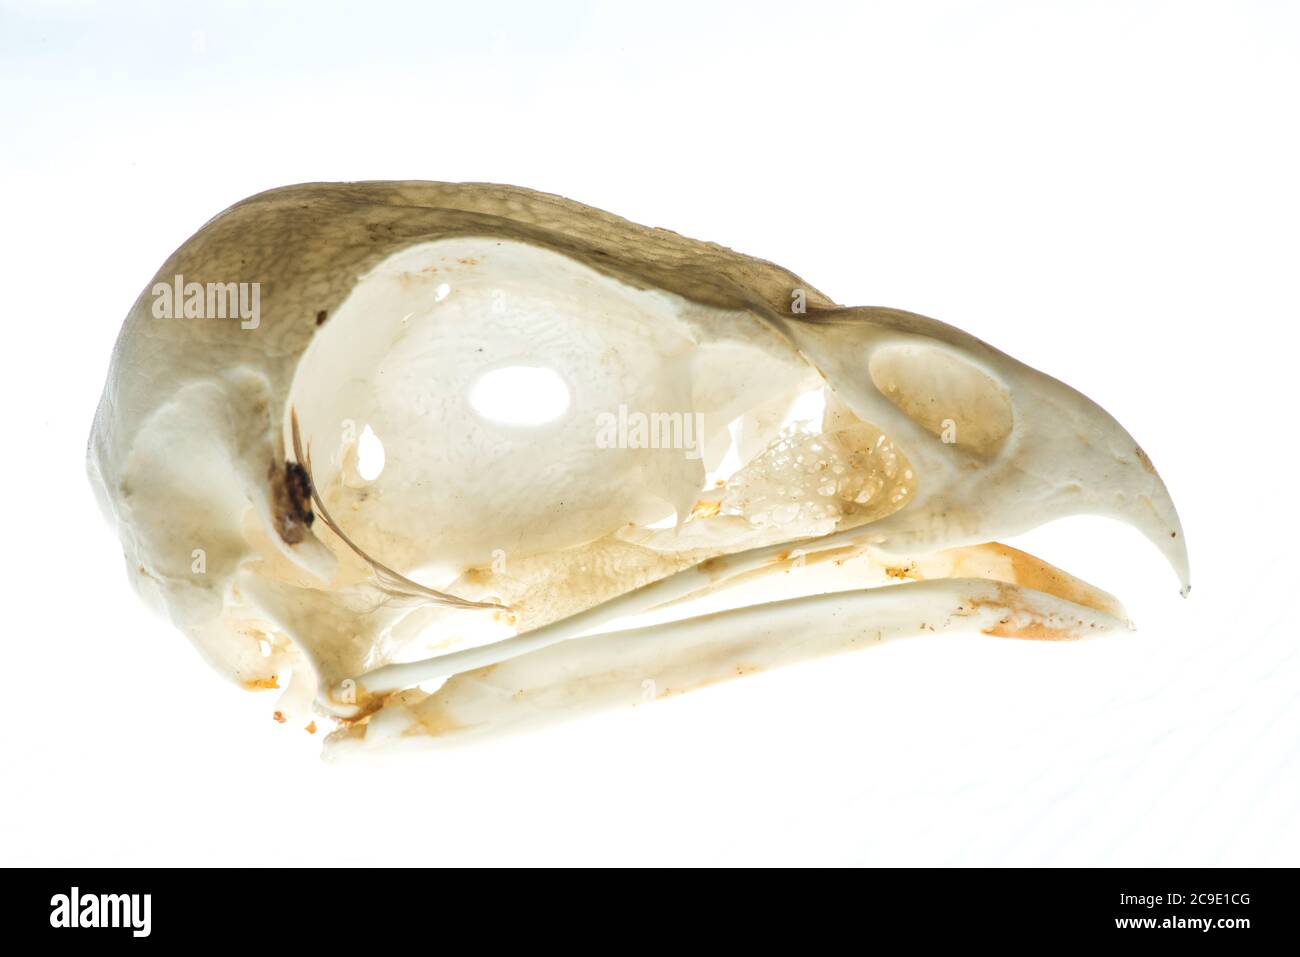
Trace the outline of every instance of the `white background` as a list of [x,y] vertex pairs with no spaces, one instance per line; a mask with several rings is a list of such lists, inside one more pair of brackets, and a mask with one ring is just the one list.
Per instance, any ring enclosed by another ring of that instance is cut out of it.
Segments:
[[[306,3],[0,4],[0,170],[3,176],[4,643],[0,858],[4,864],[721,863],[1005,864],[1300,864],[1300,661],[1296,646],[1297,265],[1300,261],[1300,16],[1286,3],[683,4]],[[330,766],[318,760],[319,737],[272,722],[273,695],[252,695],[219,681],[179,634],[140,607],[83,475],[84,444],[121,318],[166,256],[214,213],[254,191],[298,181],[400,178],[501,181],[549,191],[782,263],[842,303],[895,305],[952,322],[1081,389],[1117,416],[1152,456],[1178,504],[1191,550],[1194,590],[1185,602],[1156,552],[1127,527],[1089,518],[1057,523],[1017,543],[1121,596],[1140,630],[1075,646],[931,635],[520,738],[381,764]]]

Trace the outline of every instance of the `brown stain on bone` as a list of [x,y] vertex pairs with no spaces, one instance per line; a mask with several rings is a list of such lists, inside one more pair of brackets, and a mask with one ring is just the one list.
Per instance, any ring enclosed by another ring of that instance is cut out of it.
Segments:
[[1045,641],[1071,641],[1080,639],[1083,635],[1084,622],[1077,620],[1072,623],[1053,621],[1050,615],[1045,620],[1042,612],[1030,605],[1018,588],[1010,586],[999,586],[996,599],[971,598],[965,604],[974,612],[984,608],[991,609],[1004,614],[997,622],[980,630],[984,634],[997,637]]
[[889,566],[884,569],[885,573],[888,577],[899,580],[922,580],[923,577],[916,567],[915,563],[910,563],[906,566]]
[[988,545],[989,550],[1010,560],[1015,583],[1117,617],[1122,617],[1122,613],[1113,600],[1099,590],[1078,578],[1023,551],[995,542]]
[[1145,451],[1140,447],[1135,447],[1135,454],[1144,469],[1152,475],[1158,475],[1151,460]]
[[700,499],[694,504],[688,517],[693,520],[697,519],[714,517],[721,513],[721,502],[717,500]]
[[287,544],[297,544],[305,539],[315,517],[311,507],[312,483],[309,475],[304,467],[297,462],[287,461],[283,463],[272,463],[268,473],[276,531]]
[[[405,707],[412,723],[401,732],[403,737],[426,735],[433,737],[440,737],[468,730],[473,725],[468,725],[453,717],[444,702],[437,698],[417,689],[410,689],[396,693],[390,697],[386,707],[394,704]],[[484,668],[467,674],[480,674]]]
[[[979,577],[1029,588],[1122,619],[1126,616],[1114,598],[1096,587],[1030,554],[998,542],[991,542],[986,544],[949,549],[938,554],[950,561],[952,566],[940,577]],[[922,577],[914,573],[907,577]]]
[[467,730],[469,726],[454,719],[445,707],[438,706],[431,712],[421,709],[412,709],[411,714],[415,722],[402,732],[402,736],[425,735],[433,737],[439,737]]
[[982,633],[991,636],[1029,640],[1068,641],[1078,640],[1081,635],[1067,628],[1054,627],[1040,621],[1032,621],[1021,624],[1012,624],[1008,618],[993,626],[981,629]]

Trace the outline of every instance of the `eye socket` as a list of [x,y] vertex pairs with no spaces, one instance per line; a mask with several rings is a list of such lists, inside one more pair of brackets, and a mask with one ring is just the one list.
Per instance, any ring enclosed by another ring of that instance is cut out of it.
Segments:
[[871,379],[880,393],[908,417],[947,444],[952,444],[985,457],[993,455],[1010,433],[1013,426],[1012,406],[1006,390],[987,374],[971,363],[939,348],[909,344],[883,347],[872,355],[869,365]]
[[541,425],[559,418],[569,409],[570,393],[565,381],[552,369],[544,367],[511,366],[492,370],[482,375],[471,388],[469,402],[474,411],[484,418],[494,422],[511,425]]

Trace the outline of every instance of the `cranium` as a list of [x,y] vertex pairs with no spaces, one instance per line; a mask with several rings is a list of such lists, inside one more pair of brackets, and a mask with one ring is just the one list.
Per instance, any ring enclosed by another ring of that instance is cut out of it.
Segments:
[[[944,323],[889,308],[844,308],[781,267],[541,193],[507,186],[399,182],[297,185],[253,196],[215,217],[166,261],[127,316],[91,435],[88,469],[104,510],[118,528],[132,580],[221,673],[255,690],[288,684],[278,713],[294,716],[311,706],[341,722],[329,742],[339,750],[449,741],[671,694],[759,669],[921,631],[968,630],[1011,638],[1071,639],[1128,623],[1115,598],[997,540],[1077,512],[1126,520],[1158,546],[1187,588],[1187,555],[1175,507],[1146,454],[1111,416],[1078,392]],[[372,435],[384,447],[383,472],[367,476],[362,454]]]

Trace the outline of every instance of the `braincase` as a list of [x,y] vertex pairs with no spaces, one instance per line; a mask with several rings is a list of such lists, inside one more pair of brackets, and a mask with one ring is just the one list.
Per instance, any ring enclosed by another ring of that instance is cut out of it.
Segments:
[[[140,415],[170,390],[182,388],[197,374],[216,374],[242,363],[255,366],[268,377],[272,394],[284,397],[301,353],[363,275],[390,256],[419,243],[466,236],[503,238],[553,250],[633,287],[662,289],[720,309],[749,309],[759,313],[788,309],[792,290],[804,290],[810,312],[833,305],[828,298],[791,273],[773,264],[665,230],[649,228],[561,197],[512,186],[421,182],[303,183],[250,196],[214,217],[175,251],[141,291],[120,334],[110,373],[112,403],[100,405],[103,428],[131,432]],[[179,275],[198,282],[239,280],[261,283],[262,324],[250,332],[222,323],[156,323],[150,315],[151,287]],[[152,372],[148,380],[115,374],[118,368],[148,364]]]

